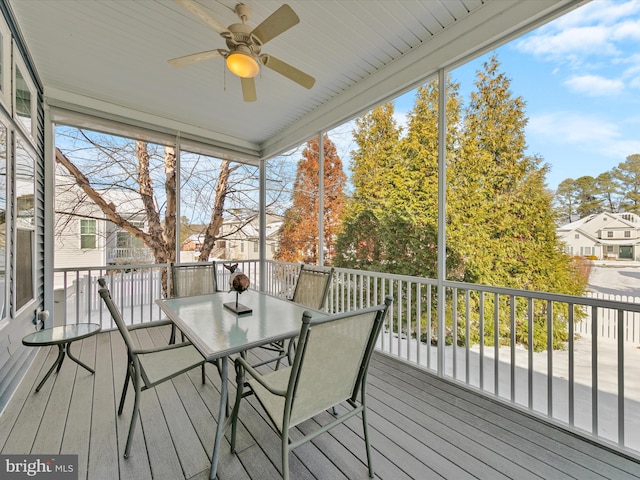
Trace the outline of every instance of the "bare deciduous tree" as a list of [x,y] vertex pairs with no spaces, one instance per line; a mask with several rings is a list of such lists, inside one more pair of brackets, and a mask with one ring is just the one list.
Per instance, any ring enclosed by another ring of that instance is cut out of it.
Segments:
[[[177,196],[177,181],[178,177],[175,147],[169,146],[158,146],[139,140],[133,141],[73,129],[65,131],[67,135],[75,135],[76,142],[72,142],[68,137],[59,143],[69,146],[67,155],[63,152],[64,147],[56,148],[56,163],[64,168],[68,183],[59,182],[59,186],[67,192],[67,201],[58,203],[56,212],[65,223],[72,218],[106,218],[118,228],[127,232],[142,242],[151,252],[157,263],[176,262]],[[226,202],[230,202],[234,206],[255,209],[255,203],[251,206],[251,195],[236,189],[240,183],[256,183],[256,166],[243,173],[251,179],[243,178],[232,179],[232,174],[242,166],[221,159],[216,169],[213,165],[192,165],[191,171],[198,173],[198,177],[183,176],[180,180],[187,184],[191,183],[189,188],[198,192],[197,199],[206,201],[195,207],[202,212],[210,211],[208,223],[201,227],[204,238],[198,261],[207,261],[218,239],[222,238],[221,231]],[[89,214],[79,206],[87,203],[95,205],[99,210]],[[169,294],[166,271],[163,275],[163,294]],[[159,164],[160,151],[163,157],[163,173]],[[213,198],[205,193],[207,189],[213,192]],[[156,191],[160,183],[164,190]],[[113,201],[116,197],[123,201]],[[243,228],[241,223],[236,230]]]

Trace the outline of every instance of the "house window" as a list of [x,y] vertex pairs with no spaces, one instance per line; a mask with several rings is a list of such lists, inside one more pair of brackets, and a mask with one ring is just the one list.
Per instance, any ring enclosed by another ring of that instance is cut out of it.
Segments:
[[81,249],[96,249],[96,235],[97,231],[96,224],[96,220],[90,219],[81,219],[80,222],[80,237]]
[[626,238],[630,238],[631,236],[631,232],[629,231],[624,231],[624,237]]
[[34,286],[35,222],[35,156],[20,137],[16,143],[15,162],[16,217],[15,222],[16,227],[15,272],[15,311],[19,310],[33,299],[35,290]]
[[574,237],[575,239],[579,239],[580,238],[579,234],[576,233]]
[[256,253],[259,251],[259,242],[253,242],[253,252]]
[[607,237],[609,238],[613,238],[614,234],[614,232],[612,231],[608,231],[607,233]]
[[29,135],[33,135],[33,121],[35,104],[34,97],[34,90],[30,85],[28,79],[21,73],[26,70],[16,62],[15,69],[15,90],[14,95],[16,120],[21,124]]
[[0,20],[0,100],[6,105],[10,105],[11,93],[11,34],[8,28],[4,22]]
[[607,252],[608,254],[612,254],[614,251],[614,249],[612,245],[608,245],[607,248]]

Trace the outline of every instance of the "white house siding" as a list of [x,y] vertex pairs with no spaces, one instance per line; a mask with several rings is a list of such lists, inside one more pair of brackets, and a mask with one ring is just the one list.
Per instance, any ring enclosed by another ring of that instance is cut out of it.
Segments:
[[[57,214],[55,223],[54,258],[54,268],[87,267],[105,265],[104,243],[105,221],[96,220],[96,248],[81,248],[81,218]],[[57,181],[55,201],[58,206],[57,210],[64,209],[63,205],[69,205],[77,203],[78,193],[76,188],[67,189],[67,187],[61,187]],[[80,207],[75,210],[76,215],[84,215],[95,218],[103,215],[95,204],[88,204]],[[62,274],[56,274],[54,280],[54,288],[62,287]]]

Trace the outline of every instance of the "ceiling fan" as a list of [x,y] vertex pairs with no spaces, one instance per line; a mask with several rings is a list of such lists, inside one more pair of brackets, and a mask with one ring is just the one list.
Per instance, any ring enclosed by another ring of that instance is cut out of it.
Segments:
[[173,66],[180,67],[220,57],[224,58],[227,66],[231,72],[240,77],[244,101],[252,102],[257,100],[254,77],[260,72],[260,66],[263,65],[308,89],[312,88],[315,82],[314,78],[298,69],[266,53],[261,53],[262,46],[277,36],[299,23],[299,18],[289,5],[284,4],[280,7],[259,25],[253,29],[245,23],[249,19],[250,11],[249,7],[243,4],[236,5],[235,12],[242,21],[226,27],[194,0],[176,0],[174,1],[193,14],[218,33],[225,39],[228,50],[222,49],[209,50],[175,58],[168,61]]

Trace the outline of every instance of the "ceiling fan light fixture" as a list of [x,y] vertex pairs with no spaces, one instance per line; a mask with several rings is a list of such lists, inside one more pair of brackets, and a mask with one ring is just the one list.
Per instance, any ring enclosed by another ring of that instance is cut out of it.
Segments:
[[235,51],[228,55],[226,59],[226,64],[229,70],[234,74],[242,78],[254,78],[259,73],[260,69],[259,65],[256,59],[246,53]]

